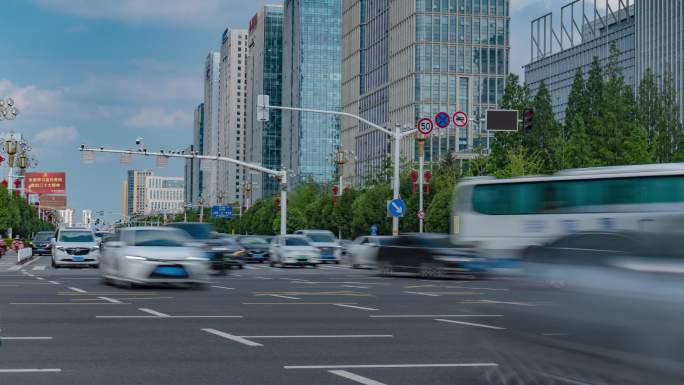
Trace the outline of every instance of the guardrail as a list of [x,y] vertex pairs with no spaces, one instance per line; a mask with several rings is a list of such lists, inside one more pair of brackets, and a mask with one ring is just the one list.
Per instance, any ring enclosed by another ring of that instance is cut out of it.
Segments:
[[17,263],[19,264],[31,258],[32,256],[32,248],[28,247],[24,247],[26,248],[19,249],[17,253]]

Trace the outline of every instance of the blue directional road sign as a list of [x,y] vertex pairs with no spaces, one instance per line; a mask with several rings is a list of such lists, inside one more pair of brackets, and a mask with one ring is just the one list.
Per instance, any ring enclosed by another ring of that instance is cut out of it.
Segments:
[[378,226],[374,224],[370,227],[371,236],[377,236],[378,234]]
[[191,209],[192,209],[193,205],[191,202],[189,202],[186,204],[186,208]]
[[393,217],[403,217],[405,212],[406,212],[406,204],[399,198],[389,201],[387,208],[388,208],[388,213]]
[[218,218],[222,218],[227,219],[232,217],[232,206],[212,206],[211,215],[213,217]]

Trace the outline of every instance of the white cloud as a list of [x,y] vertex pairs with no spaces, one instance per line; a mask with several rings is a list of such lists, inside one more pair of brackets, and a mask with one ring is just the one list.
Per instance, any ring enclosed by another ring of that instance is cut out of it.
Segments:
[[156,21],[168,23],[179,23],[189,25],[204,25],[213,27],[217,24],[222,24],[232,21],[236,22],[240,20],[246,25],[250,17],[261,5],[266,4],[265,0],[248,1],[240,0],[104,0],[33,0],[36,4],[55,11],[87,18],[117,20],[135,23],[150,21]]
[[34,85],[19,86],[8,80],[4,79],[0,79],[0,95],[6,97],[10,97],[14,99],[17,107],[22,115],[44,111],[58,109],[61,105],[62,96],[62,91],[58,90],[52,90],[42,89]]
[[31,142],[37,145],[57,146],[71,143],[76,140],[79,134],[78,130],[74,127],[67,127],[57,126],[44,129],[35,134],[32,139]]
[[162,108],[153,107],[151,108],[143,108],[137,113],[125,121],[125,126],[133,128],[161,128],[165,129],[174,128],[183,128],[190,129],[192,120],[191,113],[183,110],[168,111]]

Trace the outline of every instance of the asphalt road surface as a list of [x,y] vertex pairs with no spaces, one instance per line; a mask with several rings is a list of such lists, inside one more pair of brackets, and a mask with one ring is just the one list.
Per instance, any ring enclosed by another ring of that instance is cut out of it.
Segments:
[[515,383],[504,379],[508,337],[522,331],[544,340],[583,340],[570,332],[571,326],[562,320],[554,324],[521,319],[529,308],[553,312],[558,300],[554,293],[530,289],[510,278],[482,281],[460,280],[431,280],[408,277],[379,277],[374,271],[331,265],[313,268],[271,268],[266,265],[249,265],[224,277],[214,277],[208,290],[161,287],[127,289],[102,285],[97,269],[51,269],[48,257],[41,257],[22,267],[14,266],[5,257],[0,262],[0,320],[2,343],[0,350],[0,384],[18,385],[137,384],[194,385],[227,384],[349,384],[386,385]]

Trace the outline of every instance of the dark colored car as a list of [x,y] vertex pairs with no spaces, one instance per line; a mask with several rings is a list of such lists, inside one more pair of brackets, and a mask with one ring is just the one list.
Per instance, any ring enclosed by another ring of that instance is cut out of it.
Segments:
[[[684,311],[684,253],[682,234],[674,234],[617,231],[613,232],[584,232],[569,234],[542,245],[528,247],[521,256],[521,265],[525,280],[515,287],[516,298],[523,298],[527,306],[510,306],[506,308],[506,318],[516,321],[503,338],[496,338],[482,346],[489,346],[499,365],[488,373],[489,384],[533,384],[678,385],[684,383],[684,331],[681,327]],[[483,306],[481,311],[486,312],[494,309]]]
[[54,236],[54,232],[48,231],[42,231],[35,234],[30,244],[31,246],[33,255],[51,255],[51,245],[50,241]]
[[217,270],[223,273],[227,269],[234,268],[243,268],[243,257],[246,251],[230,237],[226,236],[222,236],[214,231],[213,225],[207,223],[189,222],[179,222],[169,224],[168,226],[180,229],[188,233],[193,240],[202,245],[210,258],[212,269]]
[[237,236],[237,241],[246,251],[244,259],[245,262],[262,263],[269,260],[269,253],[270,241],[264,236],[251,235]]
[[478,255],[474,249],[453,244],[448,234],[408,234],[392,238],[378,248],[377,266],[382,275],[390,275],[396,272],[416,273],[423,277],[440,277],[464,275],[479,278],[486,277],[489,265],[486,259]]

